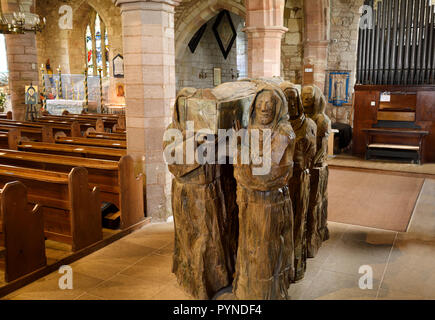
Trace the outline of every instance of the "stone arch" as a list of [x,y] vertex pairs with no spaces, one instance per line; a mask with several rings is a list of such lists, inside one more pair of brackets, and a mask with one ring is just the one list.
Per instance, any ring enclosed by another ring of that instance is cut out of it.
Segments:
[[176,59],[180,59],[184,49],[183,45],[187,45],[187,43],[201,26],[219,13],[220,10],[225,9],[245,19],[246,19],[246,10],[243,4],[234,0],[213,0],[209,1],[197,0],[194,4],[183,10],[181,14],[176,16],[175,32],[175,55]]
[[[82,52],[84,52],[84,43],[76,43],[76,39],[80,38],[84,39],[87,25],[87,16],[91,10],[97,12],[101,19],[105,24],[109,42],[110,49],[109,58],[110,74],[112,74],[112,66],[110,62],[116,54],[122,54],[123,50],[122,37],[121,33],[122,27],[120,9],[113,4],[113,3],[106,0],[81,0],[70,3],[73,9],[74,19],[74,27],[69,36],[69,46],[71,51],[78,47],[83,48]],[[79,19],[76,19],[77,15]]]

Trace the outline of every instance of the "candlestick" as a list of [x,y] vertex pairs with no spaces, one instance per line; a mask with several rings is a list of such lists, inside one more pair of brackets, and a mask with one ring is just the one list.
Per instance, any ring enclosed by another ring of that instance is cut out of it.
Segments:
[[100,105],[101,113],[104,113],[103,95],[103,91],[102,78],[102,73],[103,69],[100,67],[98,68],[99,76],[100,93]]
[[55,82],[57,95],[56,96],[56,100],[59,99],[59,82],[57,79]]
[[40,72],[41,70],[42,87],[42,109],[45,110],[46,110],[46,89],[44,75],[45,68],[44,70],[44,66],[42,63],[41,67]]
[[58,97],[61,99],[63,96],[62,79],[62,73],[60,65],[59,64],[58,71],[59,80]]
[[74,87],[74,83],[71,79],[72,93],[72,100],[75,100]]

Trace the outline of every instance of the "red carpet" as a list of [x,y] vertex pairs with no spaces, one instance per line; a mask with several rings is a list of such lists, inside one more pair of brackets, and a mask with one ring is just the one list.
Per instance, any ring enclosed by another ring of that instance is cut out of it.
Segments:
[[356,171],[335,169],[330,169],[330,174],[328,190],[329,196],[329,220],[331,221],[375,228],[402,232],[406,232],[409,223],[419,194],[424,182],[424,178],[417,178],[385,174],[368,173]]

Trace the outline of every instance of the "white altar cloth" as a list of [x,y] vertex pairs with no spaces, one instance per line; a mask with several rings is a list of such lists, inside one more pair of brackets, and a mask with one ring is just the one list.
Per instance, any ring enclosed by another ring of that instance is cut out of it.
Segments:
[[58,99],[54,99],[52,100],[47,100],[46,108],[49,113],[53,115],[62,115],[63,111],[66,110],[70,113],[75,114],[79,114],[82,112],[83,108],[85,105],[85,100],[74,100]]

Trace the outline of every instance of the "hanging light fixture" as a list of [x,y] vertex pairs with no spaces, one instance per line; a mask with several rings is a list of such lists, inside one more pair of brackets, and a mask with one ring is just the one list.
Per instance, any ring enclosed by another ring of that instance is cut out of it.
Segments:
[[2,5],[0,0],[0,33],[5,34],[22,34],[26,32],[41,32],[45,26],[46,22],[45,18],[40,19],[39,15],[28,12],[24,12],[20,3],[20,11],[11,13],[4,13],[2,9]]

